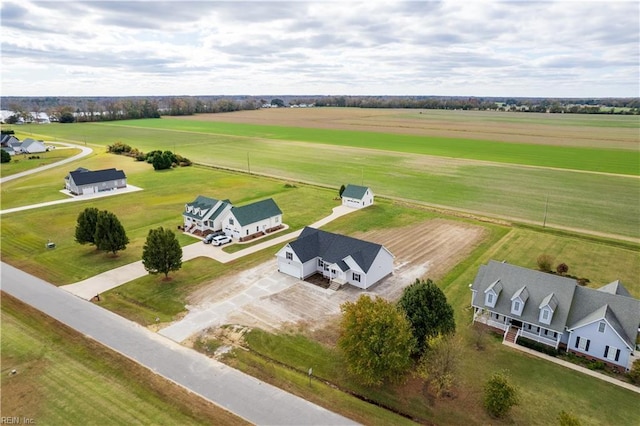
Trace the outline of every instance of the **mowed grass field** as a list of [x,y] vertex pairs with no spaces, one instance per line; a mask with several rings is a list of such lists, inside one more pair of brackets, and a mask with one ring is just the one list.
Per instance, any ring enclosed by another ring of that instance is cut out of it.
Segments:
[[[0,175],[2,177],[29,170],[63,160],[81,152],[79,149],[71,148],[60,148],[55,150],[47,152],[35,154],[17,155],[13,156],[11,162],[0,164]],[[33,158],[29,159],[30,156],[36,156],[40,158]]]
[[[229,199],[237,205],[272,197],[284,213],[283,221],[295,230],[328,215],[339,202],[334,200],[336,192],[302,185],[293,186],[281,181],[199,167],[180,168],[156,173],[150,165],[124,157],[100,153],[65,166],[2,184],[2,209],[67,197],[59,192],[66,172],[81,166],[91,169],[114,167],[126,170],[129,184],[143,188],[142,191],[96,199],[91,199],[2,215],[0,240],[2,247],[2,260],[55,284],[60,285],[74,283],[110,269],[140,260],[143,246],[149,230],[162,226],[176,231],[180,244],[200,243],[198,239],[177,232],[177,226],[182,224],[182,215],[185,203],[191,202],[200,194],[220,199]],[[95,250],[92,246],[78,244],[73,240],[77,216],[88,206],[111,211],[117,215],[124,227],[130,240],[129,246],[115,257]],[[44,247],[49,239],[58,246],[51,251]]]
[[[88,124],[32,126],[30,130],[48,138],[70,141],[84,141],[103,146],[119,140],[143,150],[171,149],[200,163],[337,187],[344,183],[368,184],[378,194],[541,225],[546,217],[546,225],[615,235],[637,241],[640,237],[640,158],[638,147],[638,119],[634,117],[574,117],[539,114],[500,114],[494,113],[425,111],[423,115],[413,111],[366,111],[371,117],[362,115],[362,109],[317,109],[300,110],[261,111],[221,114],[181,118]],[[266,126],[270,117],[275,124],[284,123],[288,126]],[[472,139],[471,136],[495,139]],[[247,124],[242,120],[262,123]]]
[[[96,425],[151,424],[161,425],[178,424],[182,425],[211,424],[244,425],[244,421],[219,408],[197,397],[180,387],[151,373],[146,369],[98,344],[11,297],[3,293],[1,298],[2,364],[2,377],[1,416],[6,417],[19,417],[21,425],[24,417],[39,425],[87,424]],[[14,375],[9,373],[14,369],[18,372]]]

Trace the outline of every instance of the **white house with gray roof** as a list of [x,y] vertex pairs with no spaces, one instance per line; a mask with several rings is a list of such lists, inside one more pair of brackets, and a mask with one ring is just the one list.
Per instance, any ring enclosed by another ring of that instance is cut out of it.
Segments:
[[117,170],[114,168],[93,171],[83,168],[78,168],[68,174],[65,178],[65,189],[75,195],[85,195],[114,190],[127,187],[127,179],[125,173],[121,170]]
[[482,265],[471,287],[474,312],[474,322],[480,322],[504,332],[505,336],[515,331],[514,340],[521,336],[589,359],[602,361],[617,370],[624,371],[630,367],[631,357],[634,353],[640,324],[640,300],[633,298],[620,282],[616,281],[597,289],[582,287],[573,279],[528,269],[506,263],[491,261],[486,265]]
[[273,199],[270,198],[247,205],[238,207],[232,207],[224,216],[222,220],[222,229],[227,236],[243,241],[272,232],[282,227],[282,212]]
[[392,273],[394,257],[384,246],[342,235],[335,234],[309,227],[305,227],[299,237],[285,246],[277,253],[278,267],[279,271],[300,279],[305,279],[317,273],[321,274],[331,282],[336,282],[340,284],[348,283],[362,289],[367,289]]
[[342,205],[358,209],[366,207],[373,204],[374,199],[374,195],[369,187],[348,184],[345,189],[341,196],[342,198]]

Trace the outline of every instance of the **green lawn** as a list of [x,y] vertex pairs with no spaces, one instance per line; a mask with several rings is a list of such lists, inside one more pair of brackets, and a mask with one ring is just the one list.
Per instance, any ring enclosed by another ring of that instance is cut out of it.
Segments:
[[[307,181],[335,188],[344,183],[363,183],[372,187],[377,194],[496,216],[542,224],[546,206],[548,226],[568,227],[618,235],[629,238],[640,239],[640,180],[635,177],[614,176],[524,167],[514,164],[490,164],[460,159],[474,159],[475,148],[489,155],[521,155],[520,163],[529,164],[527,153],[514,153],[510,150],[529,149],[542,158],[561,158],[566,164],[561,166],[581,169],[594,162],[611,168],[618,160],[609,157],[620,155],[634,175],[640,173],[638,151],[608,150],[601,152],[579,147],[582,154],[561,150],[573,148],[538,145],[508,144],[504,146],[483,145],[484,141],[474,141],[471,148],[452,139],[434,145],[459,152],[426,152],[418,142],[403,143],[401,135],[379,135],[372,139],[359,134],[330,136],[316,129],[282,128],[255,129],[251,126],[211,123],[173,119],[109,123],[46,127],[50,133],[60,133],[64,138],[89,141],[103,146],[119,140],[146,151],[154,149],[170,149],[201,163],[277,176],[294,181]],[[309,133],[311,141],[295,141],[300,130]],[[36,182],[23,185],[38,188]],[[406,153],[416,146],[415,153]],[[160,131],[159,126],[170,126]],[[46,198],[54,195],[40,194]],[[194,129],[181,131],[172,129]]]
[[[181,224],[184,205],[200,194],[222,199],[229,199],[237,206],[272,196],[283,212],[283,220],[294,230],[328,215],[336,204],[333,192],[304,185],[291,187],[280,181],[241,174],[224,172],[198,167],[181,168],[155,173],[150,165],[115,155],[97,154],[81,163],[89,168],[105,164],[124,169],[130,183],[145,189],[138,192],[6,214],[2,216],[0,237],[3,260],[58,285],[73,283],[118,266],[140,260],[143,245],[149,230],[161,226],[174,230]],[[129,246],[116,257],[98,252],[91,246],[83,246],[74,242],[74,232],[77,216],[86,206],[113,211],[122,223],[130,240]],[[58,192],[65,172],[55,169],[2,185],[2,202],[3,208],[66,197]],[[179,232],[178,237],[182,245],[200,241]],[[46,250],[45,245],[49,239],[58,245],[55,250]]]
[[[11,162],[0,164],[0,176],[4,177],[45,165],[60,161],[80,153],[79,149],[71,148],[73,149],[59,148],[59,149],[42,153],[25,155],[17,155],[13,156]],[[30,156],[36,156],[40,158],[29,159]]]
[[[178,424],[182,425],[201,424],[246,424],[242,420],[217,407],[191,394],[182,388],[151,373],[146,369],[83,336],[3,293],[1,314],[2,350],[1,354],[2,374],[1,384],[2,388],[1,404],[3,418],[16,416],[29,418],[39,425],[82,424],[105,425],[140,424]],[[18,374],[10,375],[11,369],[16,369]]]

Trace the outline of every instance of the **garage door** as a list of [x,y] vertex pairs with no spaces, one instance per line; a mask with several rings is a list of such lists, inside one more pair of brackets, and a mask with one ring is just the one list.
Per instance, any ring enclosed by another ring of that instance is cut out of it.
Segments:
[[301,268],[299,264],[295,263],[289,263],[288,261],[284,260],[279,260],[278,264],[280,272],[287,274],[296,278],[300,278]]

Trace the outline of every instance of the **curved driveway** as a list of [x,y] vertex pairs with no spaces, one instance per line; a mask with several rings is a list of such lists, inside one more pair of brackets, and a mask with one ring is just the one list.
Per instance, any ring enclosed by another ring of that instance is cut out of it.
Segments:
[[148,368],[158,374],[176,383],[254,424],[277,425],[333,425],[356,424],[350,420],[227,366],[193,350],[189,349],[100,307],[59,289],[48,283],[2,262],[1,281],[2,290],[67,325]]
[[94,151],[90,148],[81,146],[67,143],[59,142],[54,142],[57,144],[63,145],[68,147],[81,149],[82,152],[76,155],[60,161],[50,164],[14,174],[4,177],[0,179],[0,183],[2,183],[36,173],[62,165],[66,164],[89,155]]

